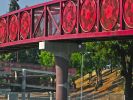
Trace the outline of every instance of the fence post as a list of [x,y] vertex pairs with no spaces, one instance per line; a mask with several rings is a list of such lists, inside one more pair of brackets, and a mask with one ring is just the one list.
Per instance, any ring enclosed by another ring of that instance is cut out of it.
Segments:
[[71,100],[71,98],[72,97],[68,96],[68,100]]
[[27,99],[30,100],[30,91],[27,95]]
[[54,93],[50,91],[49,94],[49,96],[50,100],[53,100],[54,98]]
[[25,92],[26,86],[26,70],[24,69],[22,69],[22,100],[26,100]]

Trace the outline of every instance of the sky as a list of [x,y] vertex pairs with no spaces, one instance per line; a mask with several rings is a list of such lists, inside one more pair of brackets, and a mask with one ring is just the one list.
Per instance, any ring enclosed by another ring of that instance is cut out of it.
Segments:
[[[30,6],[41,3],[48,1],[50,0],[19,0],[19,2],[18,2],[21,8],[23,8],[27,5]],[[0,15],[7,13],[9,9],[10,0],[0,0]]]

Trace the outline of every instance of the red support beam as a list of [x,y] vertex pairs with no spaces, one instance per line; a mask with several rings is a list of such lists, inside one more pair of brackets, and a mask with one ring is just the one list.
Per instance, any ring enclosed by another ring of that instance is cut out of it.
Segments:
[[33,34],[33,22],[34,24],[33,19],[33,9],[30,9],[30,12],[31,20],[30,23],[31,23],[30,27],[31,25],[30,30],[30,38],[34,37],[33,36],[32,32]]
[[124,29],[123,28],[123,0],[120,0],[120,30]]
[[100,17],[100,0],[97,0],[96,5],[97,3],[97,21],[96,25],[97,23],[97,27],[96,31],[99,32],[100,28],[100,21],[99,23]]

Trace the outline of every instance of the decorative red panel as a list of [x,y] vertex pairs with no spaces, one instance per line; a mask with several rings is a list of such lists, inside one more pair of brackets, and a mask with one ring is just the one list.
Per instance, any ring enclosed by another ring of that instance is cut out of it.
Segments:
[[124,6],[124,19],[126,24],[129,28],[133,28],[133,0],[126,0]]
[[119,0],[102,0],[101,5],[101,16],[100,20],[102,27],[106,30],[110,30],[115,26],[118,19],[119,13]]
[[22,13],[20,23],[21,23],[20,26],[21,24],[20,29],[21,36],[24,40],[25,39],[28,37],[30,30],[30,14],[29,13],[25,11],[25,12]]
[[4,43],[6,38],[7,32],[7,27],[6,29],[7,24],[5,18],[1,18],[0,21],[0,43]]
[[10,35],[9,33],[9,38],[12,42],[13,41],[17,38],[18,28],[18,20],[16,15],[12,15],[10,19],[9,26],[9,31]]
[[76,22],[76,6],[73,1],[68,1],[68,2],[64,9],[63,14],[63,25],[62,26],[65,33],[71,33],[73,30],[75,26]]
[[83,31],[87,32],[91,31],[91,30],[93,27],[96,21],[96,4],[95,0],[85,0],[83,4],[82,5],[80,16],[81,17],[80,20],[80,24]]

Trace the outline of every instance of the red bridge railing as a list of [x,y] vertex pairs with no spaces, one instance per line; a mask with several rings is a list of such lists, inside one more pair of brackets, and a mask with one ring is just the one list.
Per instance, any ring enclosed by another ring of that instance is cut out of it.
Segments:
[[115,37],[119,38],[120,37],[129,37],[133,36],[133,4],[132,0],[55,0],[48,2],[29,7],[0,16],[0,47],[5,47],[25,44],[29,43],[33,43],[46,40],[75,40],[79,39],[80,40],[88,39],[110,38]]

